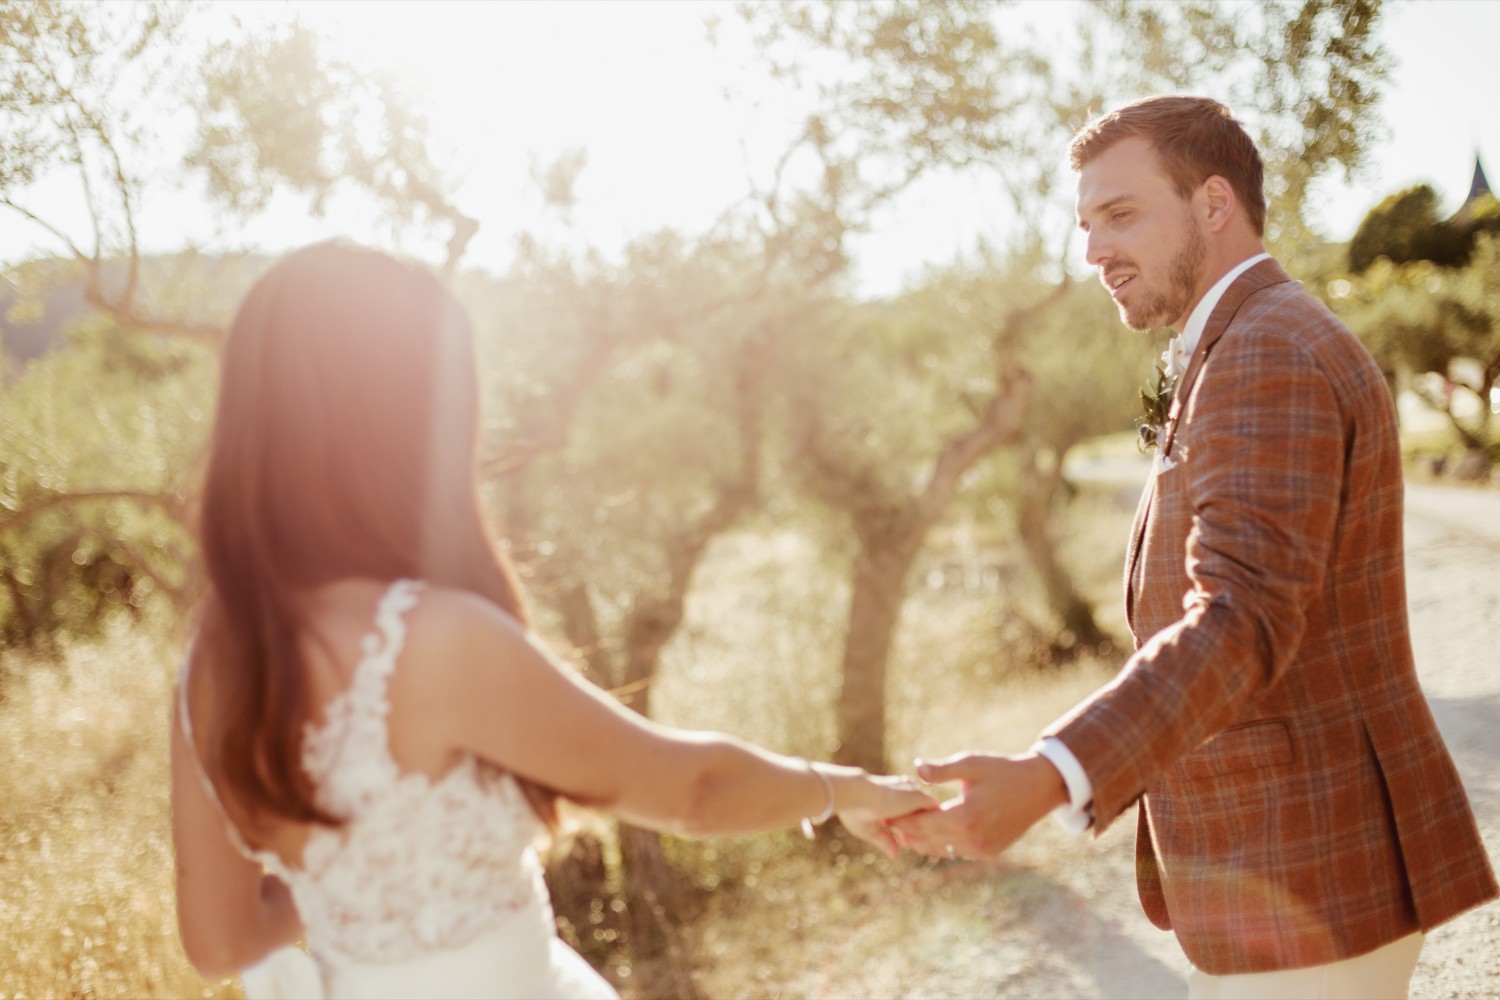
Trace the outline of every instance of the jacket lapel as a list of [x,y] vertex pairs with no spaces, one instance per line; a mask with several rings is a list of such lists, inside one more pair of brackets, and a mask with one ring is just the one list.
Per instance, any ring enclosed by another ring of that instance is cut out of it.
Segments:
[[1159,449],[1159,454],[1169,454],[1179,422],[1179,417],[1208,353],[1225,332],[1229,324],[1245,301],[1254,293],[1266,287],[1292,280],[1275,259],[1268,259],[1252,267],[1232,283],[1224,293],[1211,313],[1181,381],[1173,388],[1172,401]]
[[1134,634],[1134,588],[1133,583],[1136,561],[1140,550],[1148,512],[1154,495],[1156,472],[1156,464],[1153,459],[1152,470],[1148,478],[1138,505],[1131,532],[1125,562],[1124,592],[1127,624]]
[[1127,623],[1134,633],[1135,570],[1141,551],[1158,474],[1161,468],[1160,457],[1169,453],[1174,440],[1180,414],[1206,357],[1245,301],[1254,293],[1266,287],[1291,280],[1282,267],[1272,258],[1254,265],[1230,285],[1212,311],[1182,379],[1174,389],[1168,417],[1158,444],[1157,456],[1153,461],[1152,470],[1136,513],[1125,561],[1125,587]]

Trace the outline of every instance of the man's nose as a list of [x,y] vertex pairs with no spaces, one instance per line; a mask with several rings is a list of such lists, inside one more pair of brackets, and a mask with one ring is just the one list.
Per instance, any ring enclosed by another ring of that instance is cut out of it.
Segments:
[[1087,264],[1094,267],[1101,267],[1114,256],[1112,246],[1099,234],[1098,230],[1091,230],[1087,233],[1085,247]]

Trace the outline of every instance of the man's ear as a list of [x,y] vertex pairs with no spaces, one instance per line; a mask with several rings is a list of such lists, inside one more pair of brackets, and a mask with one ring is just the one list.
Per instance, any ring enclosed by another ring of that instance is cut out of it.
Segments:
[[1204,214],[1204,221],[1210,232],[1221,232],[1239,212],[1238,200],[1233,187],[1228,180],[1219,175],[1210,175],[1200,187],[1201,209]]

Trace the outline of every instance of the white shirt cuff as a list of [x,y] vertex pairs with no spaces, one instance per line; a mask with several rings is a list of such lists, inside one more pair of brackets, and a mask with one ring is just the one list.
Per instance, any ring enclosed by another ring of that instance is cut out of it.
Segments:
[[1052,814],[1056,821],[1068,832],[1077,834],[1086,831],[1094,823],[1090,811],[1093,795],[1091,782],[1075,756],[1062,741],[1054,737],[1045,737],[1032,746],[1029,751],[1047,759],[1062,775],[1069,797],[1069,802],[1056,808]]

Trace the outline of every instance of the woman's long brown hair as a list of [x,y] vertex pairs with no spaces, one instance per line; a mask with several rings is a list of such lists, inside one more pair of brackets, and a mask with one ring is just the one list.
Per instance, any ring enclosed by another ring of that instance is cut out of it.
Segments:
[[[336,825],[343,820],[318,807],[312,782],[302,767],[302,734],[312,712],[308,672],[297,642],[306,625],[298,598],[309,589],[341,578],[418,579],[475,592],[526,622],[525,608],[513,572],[482,517],[475,467],[480,408],[471,327],[463,308],[435,276],[420,266],[344,243],[324,243],[293,253],[276,264],[253,286],[236,315],[225,347],[217,412],[201,505],[200,540],[209,581],[195,657],[208,668],[203,678],[214,724],[204,749],[210,771],[240,817],[258,828],[266,818]],[[533,809],[550,824],[555,818],[555,793],[522,780]]]

